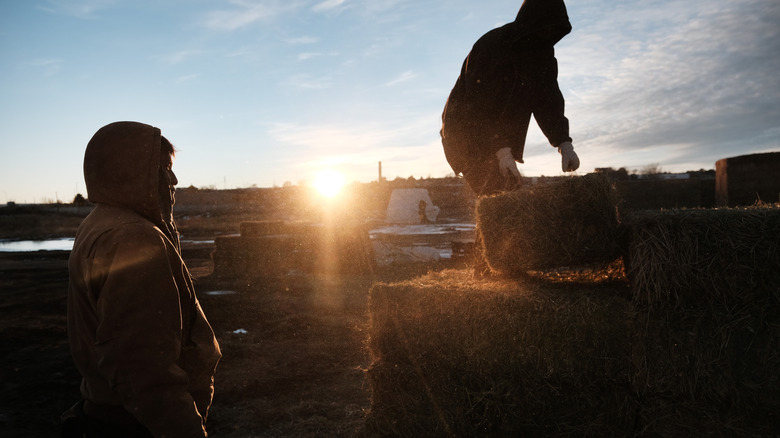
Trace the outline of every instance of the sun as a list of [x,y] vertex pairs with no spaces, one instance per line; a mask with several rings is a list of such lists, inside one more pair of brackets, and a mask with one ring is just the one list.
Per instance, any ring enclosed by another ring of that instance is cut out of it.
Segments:
[[323,195],[329,198],[331,198],[337,195],[345,184],[345,178],[340,172],[333,170],[324,170],[317,173],[313,181],[313,186]]

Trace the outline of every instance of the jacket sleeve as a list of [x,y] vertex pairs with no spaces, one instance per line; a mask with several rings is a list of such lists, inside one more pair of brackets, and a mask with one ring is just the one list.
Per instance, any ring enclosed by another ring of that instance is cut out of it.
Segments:
[[150,430],[155,437],[202,437],[206,435],[203,420],[188,389],[188,376],[177,364],[182,347],[182,312],[180,296],[168,259],[164,238],[152,227],[133,227],[130,231],[111,238],[104,255],[108,261],[108,272],[97,303],[98,326],[96,339],[99,358],[98,369],[110,383],[112,390],[119,394],[125,408]]

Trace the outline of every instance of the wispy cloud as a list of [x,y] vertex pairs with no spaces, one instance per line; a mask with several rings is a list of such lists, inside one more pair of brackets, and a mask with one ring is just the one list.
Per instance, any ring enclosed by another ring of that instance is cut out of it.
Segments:
[[396,78],[386,83],[385,86],[390,87],[397,85],[404,82],[408,81],[417,77],[417,76],[418,75],[411,71],[406,71]]
[[385,12],[391,10],[398,9],[404,6],[404,3],[420,4],[415,0],[373,0],[363,2],[362,6],[366,11],[367,13],[372,14]]
[[297,59],[300,61],[305,61],[313,58],[318,56],[322,56],[322,54],[320,53],[306,52],[307,53],[302,53],[298,54]]
[[342,153],[367,153],[372,160],[377,159],[378,149],[395,148],[399,143],[411,147],[427,146],[410,139],[415,138],[420,128],[427,128],[431,121],[438,118],[438,114],[425,114],[423,115],[408,115],[380,122],[365,120],[361,123],[348,125],[341,123],[332,124],[299,122],[293,123],[279,122],[273,123],[269,131],[272,138],[286,145],[304,148],[308,151],[330,151],[335,155]]
[[304,36],[300,37],[288,39],[287,38],[286,42],[291,45],[304,45],[315,44],[319,42],[319,38],[312,37],[308,36]]
[[312,10],[316,12],[320,12],[332,10],[341,6],[347,1],[345,0],[325,0],[313,6]]
[[239,48],[229,52],[225,53],[223,56],[227,58],[234,58],[243,57],[251,54],[255,51],[248,47],[242,47],[244,48]]
[[262,5],[245,4],[244,2],[232,1],[231,3],[237,6],[237,9],[213,11],[207,14],[204,25],[212,30],[231,31],[250,25],[259,20],[270,16],[274,13],[269,9]]
[[296,88],[303,89],[318,90],[330,88],[331,84],[330,79],[326,77],[322,77],[316,78],[306,74],[298,74],[291,77],[284,81],[284,84]]
[[97,18],[97,12],[107,8],[117,3],[117,0],[46,0],[44,4],[36,6],[41,10],[54,14],[68,16],[83,19],[93,19]]
[[203,22],[206,27],[210,29],[222,31],[233,31],[253,24],[257,22],[275,17],[283,13],[296,10],[300,8],[300,2],[293,0],[273,0],[269,1],[251,0],[228,0],[233,7],[229,9],[218,10],[207,13]]
[[197,50],[183,50],[177,52],[166,55],[160,56],[159,58],[162,62],[166,64],[173,65],[179,64],[185,61],[186,59],[194,57],[204,52]]
[[270,132],[275,139],[285,144],[301,148],[310,151],[331,151],[335,156],[346,152],[356,153],[366,149],[366,147],[375,146],[380,142],[383,134],[381,130],[364,128],[347,129],[339,126],[323,125],[303,125],[296,123],[276,123]]
[[297,59],[300,61],[306,61],[314,58],[321,57],[336,57],[340,55],[340,52],[334,51],[329,53],[315,52],[305,52],[297,54]]
[[[300,160],[290,165],[306,172],[312,170],[319,170],[325,165],[337,168],[348,175],[348,179],[355,178],[369,180],[377,174],[377,161],[383,161],[389,174],[424,176],[450,173],[443,155],[438,138],[430,138],[422,142],[415,140],[420,129],[426,129],[438,118],[438,114],[426,114],[415,116],[409,116],[380,123],[368,121],[353,125],[312,123],[274,123],[269,131],[269,135],[278,143],[296,151],[295,156],[306,156],[309,160]],[[431,157],[441,156],[432,164]]]
[[41,72],[44,76],[48,77],[53,76],[60,72],[63,61],[59,59],[35,59],[27,64],[32,67]]
[[202,75],[198,74],[188,74],[190,75],[185,75],[177,78],[175,81],[176,84],[179,84],[192,81],[192,80],[196,79]]

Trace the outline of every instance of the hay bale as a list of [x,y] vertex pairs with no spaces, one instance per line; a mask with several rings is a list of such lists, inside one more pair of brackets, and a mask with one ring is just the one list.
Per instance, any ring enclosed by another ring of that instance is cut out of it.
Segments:
[[634,358],[633,385],[643,401],[642,415],[647,432],[663,436],[708,430],[747,433],[758,435],[777,435],[777,414],[780,410],[780,381],[776,373],[780,366],[780,209],[776,205],[743,209],[648,211],[631,214],[625,221],[630,231],[630,275],[634,302],[639,318],[632,353]]
[[373,273],[375,266],[374,254],[367,228],[363,225],[346,223],[329,225],[299,222],[269,221],[253,221],[241,223],[241,236],[220,236],[215,239],[216,250],[213,256],[215,277],[226,280],[232,278],[239,280],[248,279],[277,278],[284,277],[292,273],[337,274],[351,274],[360,275]]
[[780,252],[780,205],[746,209],[661,211],[633,214],[625,223],[630,233],[632,301],[580,283],[567,288],[558,283],[529,280],[518,282],[473,279],[468,271],[447,271],[392,285],[376,284],[370,292],[370,350],[373,361],[367,373],[373,397],[366,428],[381,436],[554,436],[558,435],[725,436],[779,436],[780,399]]
[[234,235],[232,236],[220,236],[215,239],[215,251],[213,255],[215,277],[225,280],[242,280],[258,278],[275,278],[284,277],[291,269],[311,270],[313,264],[298,251],[301,244],[284,235],[279,236],[247,237]]
[[620,256],[619,228],[616,192],[605,174],[589,174],[581,177],[569,177],[557,179],[495,196],[481,198],[477,205],[477,228],[483,243],[484,257],[491,269],[505,275],[518,275],[533,270],[601,262],[609,263]]
[[663,312],[637,312],[636,332],[633,336],[631,385],[637,395],[640,406],[638,423],[646,436],[777,436],[780,431],[777,415],[780,411],[780,381],[776,371],[780,369],[780,315],[776,304],[774,308],[756,309],[741,308],[716,310],[699,308],[670,310]]
[[371,328],[369,346],[373,361],[367,372],[372,398],[366,426],[371,433],[382,436],[494,436],[631,435],[636,407],[629,392],[629,339],[631,320],[630,301],[595,290],[575,294],[565,287],[551,287],[543,290],[507,282],[475,281],[468,271],[446,271],[397,284],[377,284],[370,291]]
[[[321,223],[317,223],[300,221],[246,221],[239,223],[240,235],[244,237],[262,237],[269,236],[290,235],[295,236],[301,240],[306,239],[318,239],[326,229],[327,225]],[[351,233],[360,227],[351,223],[339,224],[341,231],[339,234]]]
[[766,303],[773,294],[776,301],[780,288],[780,205],[737,209],[702,209],[635,212],[628,216],[625,223],[630,232],[630,263],[629,272],[635,301],[651,306],[694,307],[722,306],[727,303]]
[[244,237],[261,237],[271,235],[289,234],[288,222],[279,220],[280,221],[249,221],[241,222],[239,226],[240,235]]
[[368,347],[373,361],[366,373],[372,400],[365,427],[375,436],[778,436],[780,402],[780,307],[775,300],[734,308],[712,306],[708,308],[649,307],[620,297],[621,290],[534,281],[517,282],[474,279],[468,270],[430,274],[403,283],[375,285],[370,292],[369,310],[371,318]]

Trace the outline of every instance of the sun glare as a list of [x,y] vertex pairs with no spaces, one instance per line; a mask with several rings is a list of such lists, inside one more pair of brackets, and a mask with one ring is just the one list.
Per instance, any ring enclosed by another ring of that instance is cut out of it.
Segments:
[[313,182],[313,186],[323,195],[330,198],[337,195],[345,184],[345,178],[341,173],[333,170],[325,170],[317,173]]

